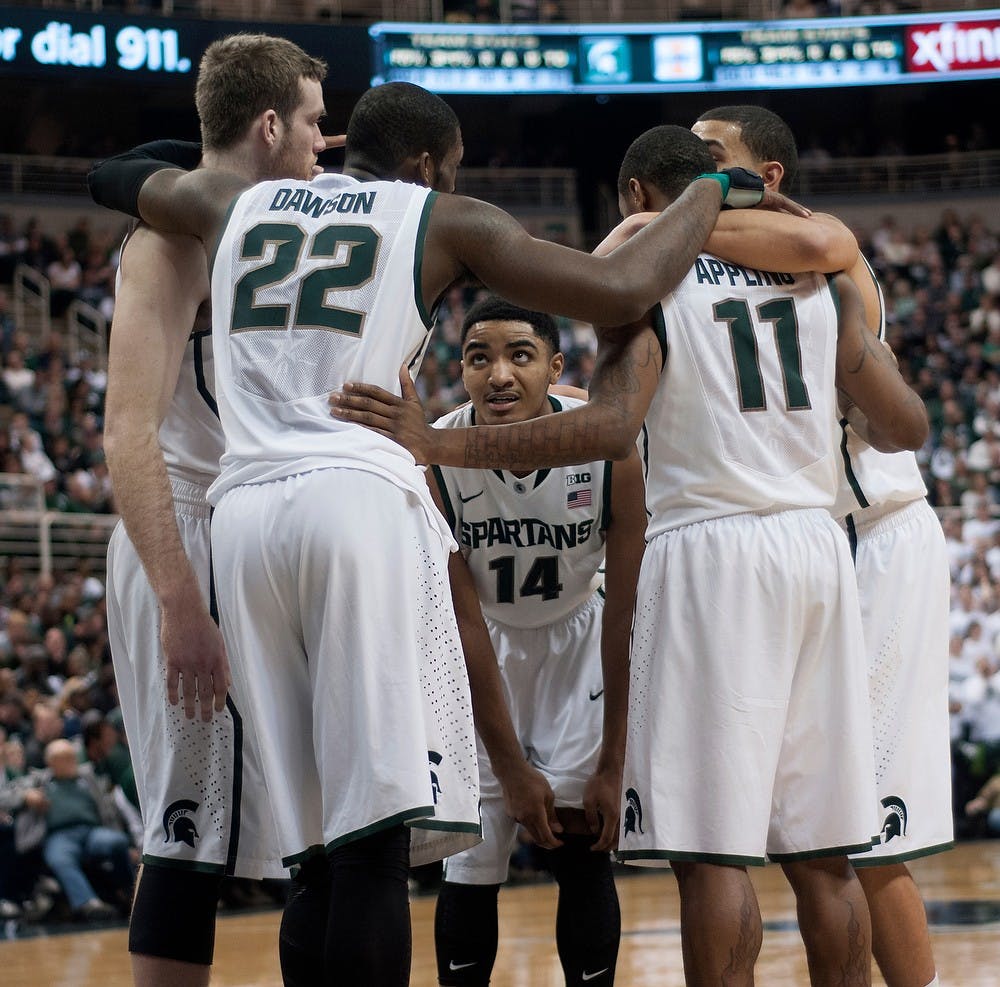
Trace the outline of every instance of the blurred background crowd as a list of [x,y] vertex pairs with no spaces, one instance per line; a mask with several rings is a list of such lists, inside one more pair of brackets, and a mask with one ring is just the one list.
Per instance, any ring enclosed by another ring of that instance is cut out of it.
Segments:
[[[1000,835],[1000,225],[948,209],[931,226],[905,229],[888,213],[870,228],[855,231],[884,288],[889,337],[903,372],[927,403],[931,436],[919,456],[932,504],[941,516],[950,552],[953,583],[949,664],[954,776],[954,811],[958,838]],[[106,632],[102,569],[85,561],[47,576],[13,552],[0,562],[0,919],[103,918],[124,914],[141,838],[133,768],[122,728]],[[11,506],[11,476],[33,477],[41,487],[47,511],[113,515],[115,505],[101,446],[106,373],[88,357],[71,360],[58,330],[39,341],[17,325],[10,301],[10,279],[18,262],[29,265],[50,279],[53,325],[76,297],[111,317],[119,233],[94,232],[85,216],[65,231],[48,232],[34,219],[21,226],[0,215],[0,508]],[[416,384],[431,420],[465,400],[460,373],[459,327],[478,290],[472,286],[453,289],[442,302],[438,329]],[[561,322],[566,383],[587,388],[594,366],[594,338],[589,326]],[[94,844],[78,874],[66,869],[66,843],[73,832]],[[231,905],[260,903],[259,890],[233,885]],[[521,855],[522,866],[530,871],[530,856]]]

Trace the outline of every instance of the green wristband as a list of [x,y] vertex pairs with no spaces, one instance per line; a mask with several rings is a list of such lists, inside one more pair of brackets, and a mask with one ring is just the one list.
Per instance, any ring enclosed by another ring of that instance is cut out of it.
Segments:
[[730,189],[730,179],[729,175],[719,172],[713,173],[703,173],[697,176],[695,180],[705,178],[714,179],[720,183],[722,190],[722,200],[725,201]]

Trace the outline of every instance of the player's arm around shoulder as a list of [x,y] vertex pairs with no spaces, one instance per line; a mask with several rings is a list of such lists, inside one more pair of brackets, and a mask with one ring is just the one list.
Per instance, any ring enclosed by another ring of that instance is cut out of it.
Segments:
[[597,766],[584,791],[584,807],[591,831],[599,835],[592,849],[599,851],[613,850],[616,846],[621,800],[621,787],[627,723],[631,626],[640,566],[645,546],[646,521],[643,472],[638,454],[634,448],[628,457],[614,463],[611,472],[611,514],[607,528],[605,552],[605,603],[603,612],[601,644],[604,696],[604,713],[601,750]]
[[177,526],[171,490],[158,437],[159,428],[176,387],[184,350],[200,304],[209,294],[205,255],[200,242],[190,237],[176,237],[139,227],[125,245],[110,339],[104,444],[117,507],[161,607],[161,640],[167,665],[168,696],[173,704],[179,701],[178,681],[183,676],[186,715],[193,717],[199,693],[202,719],[211,718],[213,706],[221,711],[228,687],[228,666],[219,630],[209,615],[197,578],[186,555]]
[[919,449],[927,439],[929,425],[926,410],[921,399],[907,384],[898,371],[895,359],[866,325],[865,309],[861,295],[848,273],[839,275],[833,280],[840,299],[840,308],[837,350],[837,388],[852,402],[845,415],[861,437],[879,451],[890,452]]
[[[476,275],[493,291],[519,305],[611,326],[630,324],[681,281],[707,238],[722,202],[717,181],[695,180],[665,211],[610,256],[598,257],[555,243],[536,239],[504,211],[477,200],[456,196],[439,196],[433,207],[424,257],[435,254]],[[435,298],[448,285],[439,281],[448,268],[438,269],[432,284],[428,283],[433,262],[424,261],[424,295]]]
[[[506,701],[494,647],[482,614],[479,596],[471,571],[462,552],[451,552],[448,568],[453,604],[467,668],[475,726],[489,756],[491,767],[501,787],[507,813],[527,828],[535,842],[550,849],[561,844],[556,833],[562,829],[555,816],[554,793],[543,775],[529,764],[517,736]],[[428,470],[427,481],[438,510],[455,525],[461,521],[444,507],[443,478],[439,471]]]
[[831,273],[850,269],[858,260],[858,245],[855,235],[840,219],[828,214],[814,213],[807,218],[774,211],[728,210],[721,213],[705,248],[710,253],[744,267],[789,273],[812,271]]
[[138,209],[141,216],[149,225],[163,232],[195,236],[202,241],[207,249],[213,244],[221,230],[232,199],[249,187],[250,183],[237,175],[219,170],[201,168],[189,173],[173,169],[168,169],[156,172],[143,183],[138,195]]

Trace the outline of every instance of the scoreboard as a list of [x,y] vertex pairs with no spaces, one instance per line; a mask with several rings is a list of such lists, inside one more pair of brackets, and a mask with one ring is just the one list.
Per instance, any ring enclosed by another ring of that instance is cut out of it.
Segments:
[[443,94],[588,93],[598,94],[845,86],[994,78],[1000,77],[1000,10],[971,13],[744,23],[613,25],[427,25],[383,23],[372,26],[373,82],[408,81]]
[[282,35],[329,61],[328,87],[358,93],[370,85],[393,80],[413,82],[435,92],[457,94],[582,93],[601,94],[847,86],[1000,78],[1000,9],[941,14],[755,22],[629,24],[472,25],[381,23],[368,27],[334,24],[265,24],[158,17],[65,8],[0,6],[0,78],[103,79],[190,87],[205,48],[216,38],[239,31],[258,30]]

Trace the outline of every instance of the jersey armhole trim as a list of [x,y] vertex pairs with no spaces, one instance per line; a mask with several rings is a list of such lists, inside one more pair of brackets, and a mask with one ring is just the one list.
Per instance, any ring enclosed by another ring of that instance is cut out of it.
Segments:
[[836,274],[827,273],[825,276],[834,306],[838,323],[840,319],[841,311],[840,295],[835,280]]
[[885,341],[886,335],[886,316],[884,294],[876,273],[870,262],[863,254],[859,254],[871,278],[876,290],[879,306],[879,329],[877,334],[880,341]]
[[439,193],[432,190],[428,194],[423,204],[417,230],[414,251],[413,278],[414,298],[416,306],[425,327],[429,330],[433,328],[434,322],[433,313],[427,311],[424,302],[422,291],[422,270],[426,233],[432,210]]
[[442,503],[444,507],[446,518],[451,529],[455,530],[457,520],[452,502],[448,493],[447,486],[441,468],[437,465],[432,465],[431,469],[434,480],[441,495]]
[[848,447],[847,419],[843,418],[840,422],[842,433],[842,439],[840,449],[843,461],[846,479],[860,507],[865,508],[871,506],[868,501],[854,471]]
[[653,329],[660,345],[661,353],[661,372],[666,365],[668,353],[668,345],[666,331],[665,320],[661,303],[656,303],[651,310],[652,317]]
[[599,522],[599,531],[606,532],[611,525],[613,519],[612,508],[612,491],[613,461],[605,461],[604,466],[604,471],[601,512]]
[[219,246],[224,235],[229,226],[231,220],[238,201],[248,189],[233,197],[227,208],[224,218],[217,235],[211,245],[206,244],[208,251],[208,271],[210,286],[215,262]]

